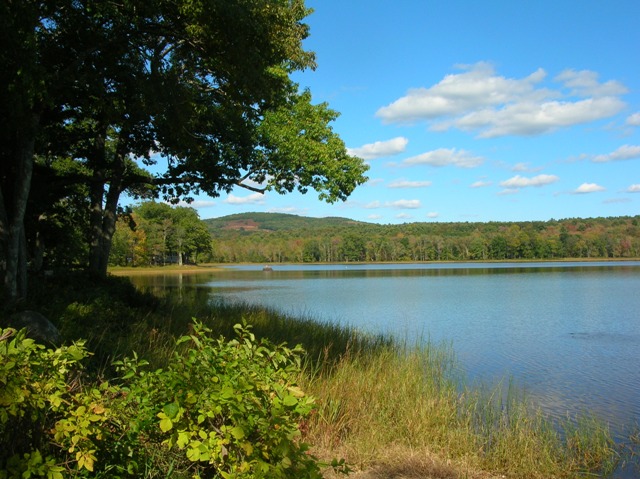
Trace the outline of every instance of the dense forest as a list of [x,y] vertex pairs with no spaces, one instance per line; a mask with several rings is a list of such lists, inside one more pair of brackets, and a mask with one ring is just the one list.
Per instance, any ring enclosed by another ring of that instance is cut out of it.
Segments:
[[213,239],[211,260],[215,262],[250,262],[267,263],[290,262],[407,261],[525,260],[536,259],[587,258],[625,258],[640,257],[640,216],[625,217],[574,219],[524,222],[490,222],[412,223],[397,225],[381,225],[354,221],[342,218],[305,218],[293,215],[262,213],[246,213],[205,220]]

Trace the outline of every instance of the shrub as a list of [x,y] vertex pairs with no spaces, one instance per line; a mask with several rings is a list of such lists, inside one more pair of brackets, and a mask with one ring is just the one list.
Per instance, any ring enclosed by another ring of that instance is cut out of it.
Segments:
[[0,331],[0,388],[0,436],[1,440],[0,477],[44,477],[55,479],[63,477],[110,477],[293,478],[320,478],[320,468],[315,458],[308,453],[308,446],[300,441],[299,425],[312,410],[313,402],[294,382],[300,373],[300,349],[272,345],[265,340],[257,341],[247,326],[236,325],[237,338],[230,341],[210,338],[210,330],[195,321],[191,334],[179,338],[177,351],[165,370],[147,371],[146,364],[134,355],[116,364],[120,374],[111,382],[94,383],[91,387],[79,387],[80,363],[88,354],[82,342],[50,351],[12,330]]

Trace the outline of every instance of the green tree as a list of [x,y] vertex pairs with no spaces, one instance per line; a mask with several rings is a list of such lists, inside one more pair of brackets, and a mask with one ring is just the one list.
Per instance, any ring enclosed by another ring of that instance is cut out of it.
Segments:
[[182,264],[185,259],[191,262],[196,262],[199,255],[211,252],[211,236],[207,229],[206,225],[201,221],[195,209],[188,207],[177,207],[172,209],[171,214],[173,228],[169,240],[178,259],[178,263]]
[[[256,191],[274,190],[281,193],[312,188],[326,201],[344,200],[365,179],[366,166],[361,159],[351,156],[329,125],[338,115],[324,104],[312,105],[310,92],[301,92],[289,77],[292,72],[315,67],[314,55],[301,47],[309,28],[302,22],[310,12],[301,0],[206,0],[94,2],[61,2],[29,0],[2,4],[3,44],[17,48],[4,48],[0,58],[7,68],[3,78],[3,105],[9,105],[3,120],[2,165],[2,182],[0,190],[0,237],[3,248],[3,270],[9,296],[17,297],[19,247],[24,242],[24,218],[31,182],[34,155],[45,154],[53,161],[68,157],[83,165],[85,173],[62,176],[60,182],[84,184],[88,187],[89,214],[88,237],[89,247],[88,268],[98,274],[105,274],[117,217],[119,197],[123,191],[141,192],[143,187],[158,188],[165,198],[176,202],[202,191],[214,197],[238,185]],[[138,167],[156,162],[164,162],[154,179]]]

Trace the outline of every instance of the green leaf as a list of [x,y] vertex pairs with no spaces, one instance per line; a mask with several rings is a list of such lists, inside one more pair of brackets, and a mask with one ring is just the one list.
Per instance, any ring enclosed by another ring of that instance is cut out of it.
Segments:
[[187,431],[181,431],[178,433],[178,437],[176,443],[179,448],[182,449],[189,443],[190,435]]
[[200,460],[200,450],[196,447],[190,447],[189,449],[188,447],[186,454],[188,459],[193,462],[196,462]]
[[177,415],[180,409],[178,404],[176,403],[168,403],[163,407],[163,411],[168,418],[174,419]]
[[289,407],[297,405],[298,401],[298,399],[292,395],[286,395],[283,399],[283,403],[285,406],[289,406]]
[[245,433],[243,429],[239,426],[236,426],[230,431],[234,438],[238,440],[239,440],[245,437]]
[[173,427],[173,423],[171,419],[169,418],[162,418],[159,425],[162,432],[166,432],[171,430]]

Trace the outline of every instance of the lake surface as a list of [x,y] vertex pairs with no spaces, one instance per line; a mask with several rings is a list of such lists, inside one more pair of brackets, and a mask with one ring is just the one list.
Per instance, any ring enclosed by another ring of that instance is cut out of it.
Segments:
[[451,343],[469,381],[482,380],[488,383],[511,378],[551,417],[558,418],[587,409],[609,421],[615,434],[620,435],[628,428],[640,422],[640,262],[578,262],[574,263],[495,263],[335,265],[274,265],[272,272],[262,272],[262,266],[237,266],[206,275],[176,275],[131,278],[138,285],[208,289],[212,298],[267,306],[296,315],[307,315],[315,319],[336,322],[374,333],[387,333],[403,339]]

